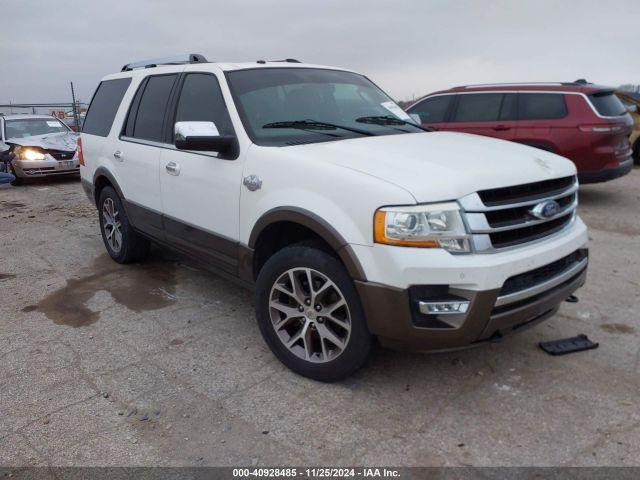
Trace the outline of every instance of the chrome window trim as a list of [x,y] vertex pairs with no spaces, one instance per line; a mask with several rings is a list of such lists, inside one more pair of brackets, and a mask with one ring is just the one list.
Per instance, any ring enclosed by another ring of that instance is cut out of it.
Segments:
[[[214,158],[219,159],[218,154],[214,152],[210,153],[199,151],[187,150],[183,150],[176,148],[174,144],[143,139],[132,137],[128,137],[121,134],[117,139],[123,142],[131,143],[164,149],[172,150],[186,153],[190,154],[195,155],[205,156]],[[226,161],[234,161],[230,160],[224,159]]]
[[586,268],[588,262],[588,258],[585,258],[580,261],[559,274],[544,281],[536,285],[507,295],[499,296],[496,301],[494,307],[511,304],[545,292],[563,283]]
[[[439,93],[422,97],[406,108],[407,112],[417,104],[431,97],[447,95],[462,95],[477,94],[500,93],[534,94],[537,93],[552,94],[571,95],[577,95],[582,96],[589,107],[596,116],[602,119],[624,119],[628,113],[618,116],[604,116],[600,114],[592,103],[587,94],[580,92],[545,90],[487,90],[485,91],[454,91]],[[526,121],[540,121],[559,120],[557,119],[548,119],[524,120],[516,119],[515,122]],[[567,114],[571,113],[567,108]]]

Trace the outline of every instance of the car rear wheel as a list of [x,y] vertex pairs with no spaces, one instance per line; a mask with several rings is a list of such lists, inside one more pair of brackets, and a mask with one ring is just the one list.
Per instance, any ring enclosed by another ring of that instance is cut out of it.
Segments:
[[98,203],[99,219],[103,241],[108,252],[112,259],[119,263],[130,263],[142,260],[147,256],[150,248],[150,242],[146,239],[135,232],[130,224],[121,200],[115,190],[111,187],[106,187],[101,190]]
[[635,143],[633,147],[633,151],[632,155],[634,160],[634,164],[636,165],[640,165],[640,138],[635,141]]
[[352,374],[367,361],[374,341],[368,330],[357,292],[347,271],[335,256],[313,244],[298,244],[279,251],[266,262],[257,279],[256,298],[256,316],[264,339],[278,359],[292,370],[302,375],[316,380],[328,382],[340,380]]

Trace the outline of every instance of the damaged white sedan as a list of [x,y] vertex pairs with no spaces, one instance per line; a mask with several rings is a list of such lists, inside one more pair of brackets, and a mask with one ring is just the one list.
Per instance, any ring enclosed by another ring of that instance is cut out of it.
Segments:
[[18,184],[25,178],[79,174],[79,161],[77,151],[77,144],[78,134],[74,132],[62,122],[53,116],[43,115],[30,115],[19,114],[15,115],[0,115],[0,129],[2,142],[9,145],[15,156],[11,163],[11,171],[16,177],[14,184]]

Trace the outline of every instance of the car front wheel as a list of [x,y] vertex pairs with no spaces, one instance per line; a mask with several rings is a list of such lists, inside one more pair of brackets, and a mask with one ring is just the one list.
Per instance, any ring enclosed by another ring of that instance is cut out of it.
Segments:
[[357,370],[365,363],[370,353],[373,341],[368,329],[357,292],[347,271],[334,255],[314,245],[301,244],[284,248],[270,258],[260,272],[257,280],[256,301],[256,313],[262,335],[276,357],[292,370],[304,376],[317,380],[329,382],[343,379]]

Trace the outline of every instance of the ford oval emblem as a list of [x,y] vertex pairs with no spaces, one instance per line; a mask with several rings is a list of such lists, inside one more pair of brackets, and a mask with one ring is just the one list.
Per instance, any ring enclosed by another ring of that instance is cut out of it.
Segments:
[[553,217],[558,214],[560,210],[560,206],[558,202],[554,200],[549,200],[538,203],[529,211],[533,216],[540,219],[548,219]]

